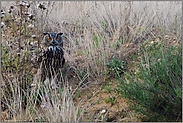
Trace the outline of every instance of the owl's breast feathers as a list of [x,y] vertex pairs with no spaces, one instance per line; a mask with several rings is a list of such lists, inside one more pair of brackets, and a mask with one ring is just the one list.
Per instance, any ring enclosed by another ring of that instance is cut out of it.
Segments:
[[56,58],[56,59],[60,57],[63,57],[64,53],[63,49],[61,47],[57,46],[51,46],[47,48],[46,49],[43,54],[44,57],[47,58]]
[[64,52],[62,48],[59,46],[49,46],[51,47],[47,47],[45,50],[44,52],[43,50],[43,55],[42,55],[40,60],[38,61],[44,62],[44,64],[49,66],[52,65],[50,66],[55,65],[52,67],[63,67],[63,66],[65,62],[64,56]]
[[51,46],[47,48],[46,49],[43,53],[43,58],[48,59],[46,58],[58,59],[62,59],[64,54],[64,52],[62,48],[58,46]]

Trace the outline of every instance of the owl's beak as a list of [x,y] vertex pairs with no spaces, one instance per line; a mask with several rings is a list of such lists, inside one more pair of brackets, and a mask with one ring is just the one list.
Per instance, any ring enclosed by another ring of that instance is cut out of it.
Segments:
[[54,42],[53,40],[53,44],[56,44],[55,40]]

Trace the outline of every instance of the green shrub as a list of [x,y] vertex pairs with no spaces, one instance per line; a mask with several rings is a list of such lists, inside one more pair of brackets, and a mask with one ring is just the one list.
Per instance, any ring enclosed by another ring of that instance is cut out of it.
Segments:
[[106,63],[106,66],[109,72],[108,73],[109,77],[115,75],[117,76],[115,77],[120,77],[121,74],[125,71],[126,67],[126,61],[122,61],[116,58],[112,58],[112,60],[111,61]]
[[136,73],[132,73],[132,76],[125,72],[125,77],[129,79],[129,81],[127,84],[126,79],[121,78],[119,86],[115,90],[123,96],[135,102],[135,104],[131,105],[131,108],[140,113],[144,115],[148,116],[148,121],[176,121],[178,117],[182,115],[182,45],[176,46],[169,46],[165,48],[166,45],[163,42],[162,44],[142,45],[142,49],[143,53],[142,55],[141,62],[137,65],[140,71]]

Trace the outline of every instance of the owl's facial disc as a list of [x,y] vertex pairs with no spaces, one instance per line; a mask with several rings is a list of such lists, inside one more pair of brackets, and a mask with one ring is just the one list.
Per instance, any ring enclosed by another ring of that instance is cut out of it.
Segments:
[[63,45],[63,41],[61,35],[64,33],[57,33],[59,34],[55,33],[51,32],[52,33],[44,33],[45,37],[46,35],[44,45],[48,47],[46,48],[49,48],[50,50],[49,46],[52,46],[54,49],[55,46],[59,46],[62,47]]

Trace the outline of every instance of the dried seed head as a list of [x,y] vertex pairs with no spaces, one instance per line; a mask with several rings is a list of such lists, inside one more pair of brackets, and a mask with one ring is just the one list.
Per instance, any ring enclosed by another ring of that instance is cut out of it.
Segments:
[[36,84],[31,84],[31,87],[36,87]]
[[8,44],[8,46],[12,48],[12,44]]
[[14,7],[15,6],[10,6],[10,9],[13,9]]
[[17,4],[21,6],[26,6],[26,3],[23,1],[21,1]]
[[8,13],[11,13],[12,12],[10,8],[8,11]]
[[62,25],[66,26],[64,25],[68,25],[68,24],[65,20],[61,22],[62,24]]
[[39,3],[38,6],[38,8],[45,10],[46,8],[45,4],[41,3]]
[[1,20],[2,19],[6,16],[2,14],[1,16]]
[[27,16],[31,19],[33,19],[33,15],[31,14],[30,14]]
[[33,26],[35,25],[32,24],[28,25],[28,27],[29,29],[33,29],[35,27]]
[[26,5],[28,9],[30,6],[31,5],[27,3]]
[[36,19],[34,15],[30,14],[28,15],[29,19],[34,20]]
[[1,14],[5,14],[6,13],[2,8],[1,10]]
[[30,13],[29,12],[25,12],[25,15],[30,15]]
[[43,10],[47,9],[47,7],[43,7]]
[[17,56],[20,56],[20,53],[17,53]]
[[9,9],[8,12],[9,13],[13,12],[13,9]]
[[34,38],[38,37],[35,35],[30,36],[33,38]]
[[1,28],[5,27],[7,26],[3,23],[5,22],[1,22]]
[[34,45],[34,42],[29,42],[29,45],[32,46]]

